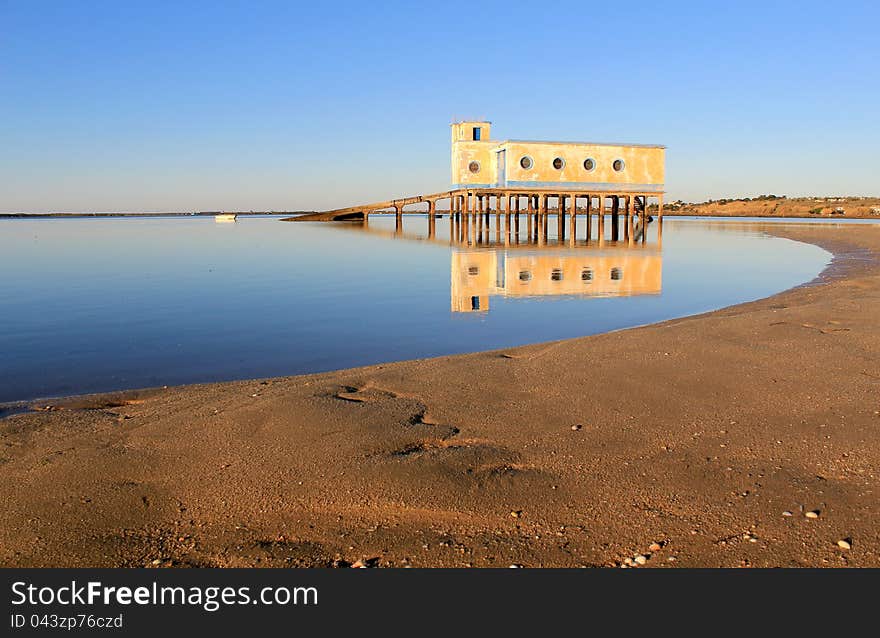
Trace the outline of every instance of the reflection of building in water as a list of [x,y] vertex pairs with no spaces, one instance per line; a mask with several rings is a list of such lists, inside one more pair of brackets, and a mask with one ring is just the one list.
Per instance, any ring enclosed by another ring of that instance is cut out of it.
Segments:
[[451,308],[453,312],[488,311],[490,296],[520,297],[565,295],[597,297],[660,294],[662,285],[662,255],[658,252],[642,250],[570,251],[524,252],[501,250],[453,251],[451,267]]

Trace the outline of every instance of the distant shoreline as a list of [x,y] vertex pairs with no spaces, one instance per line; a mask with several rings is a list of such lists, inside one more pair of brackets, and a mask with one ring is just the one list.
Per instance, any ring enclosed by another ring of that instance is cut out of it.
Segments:
[[[765,195],[755,198],[709,200],[699,203],[688,203],[680,201],[667,202],[663,212],[663,216],[714,217],[778,219],[869,219],[880,220],[880,197],[790,197],[771,195]],[[273,215],[296,216],[321,212],[312,210],[282,211],[227,211],[176,212],[95,212],[0,213],[0,219],[76,218],[153,217],[212,217],[220,214],[243,216],[264,216]],[[648,214],[656,215],[658,208],[655,203],[648,207]],[[449,214],[449,210],[437,210],[437,214]],[[579,211],[582,215],[586,211],[580,207]],[[554,214],[556,209],[550,209],[550,214]]]
[[880,222],[880,215],[860,213],[839,215],[823,214],[768,214],[740,212],[731,213],[714,211],[710,212],[676,211],[668,212],[664,210],[663,217],[720,218],[779,219],[823,221],[858,220],[872,220]]

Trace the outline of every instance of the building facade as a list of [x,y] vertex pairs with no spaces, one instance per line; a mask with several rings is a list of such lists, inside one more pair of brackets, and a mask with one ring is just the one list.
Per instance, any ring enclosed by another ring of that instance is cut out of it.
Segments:
[[542,190],[563,189],[567,192],[578,191],[595,193],[616,192],[662,193],[664,189],[665,169],[665,147],[660,145],[621,144],[508,140],[496,141],[491,139],[491,121],[461,121],[451,125],[451,165],[453,189],[499,188]]

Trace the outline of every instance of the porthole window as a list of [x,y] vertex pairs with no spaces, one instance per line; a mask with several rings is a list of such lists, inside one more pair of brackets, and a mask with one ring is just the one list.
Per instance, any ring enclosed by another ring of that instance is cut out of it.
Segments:
[[594,158],[588,158],[583,161],[583,166],[586,171],[591,172],[595,169],[596,165]]
[[553,168],[558,169],[556,170],[561,170],[565,167],[565,163],[564,159],[560,157],[555,157],[552,163]]
[[469,171],[472,173],[477,173],[481,170],[481,166],[479,162],[477,161],[471,161],[468,166]]
[[587,282],[591,282],[593,279],[593,273],[592,269],[588,268],[584,268],[581,273],[581,277],[582,281]]
[[531,157],[527,156],[523,156],[520,160],[520,165],[523,169],[528,170],[533,167],[533,161]]
[[475,266],[470,266],[468,269],[468,275],[473,276],[475,276],[479,274],[479,267]]
[[614,171],[618,172],[622,172],[625,168],[625,162],[621,159],[615,159],[612,165]]
[[560,269],[553,269],[551,273],[551,277],[550,277],[552,281],[562,281],[563,279],[563,271]]
[[611,269],[610,276],[611,280],[616,281],[622,280],[623,272],[622,274],[622,269],[616,267]]
[[525,271],[525,270],[519,272],[518,277],[521,282],[527,282],[531,280],[532,279],[532,275],[530,271]]

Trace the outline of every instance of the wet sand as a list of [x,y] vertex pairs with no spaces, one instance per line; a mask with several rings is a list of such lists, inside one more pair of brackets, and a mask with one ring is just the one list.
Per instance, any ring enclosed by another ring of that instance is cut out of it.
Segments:
[[835,260],[816,282],[759,301],[632,330],[499,351],[390,364],[317,375],[192,386],[55,401],[49,409],[0,419],[0,501],[4,506],[4,525],[0,526],[0,565],[9,566],[345,566],[358,561],[375,566],[616,566],[640,556],[645,567],[696,566],[880,566],[880,227],[768,227],[768,232],[820,245],[835,253]]

